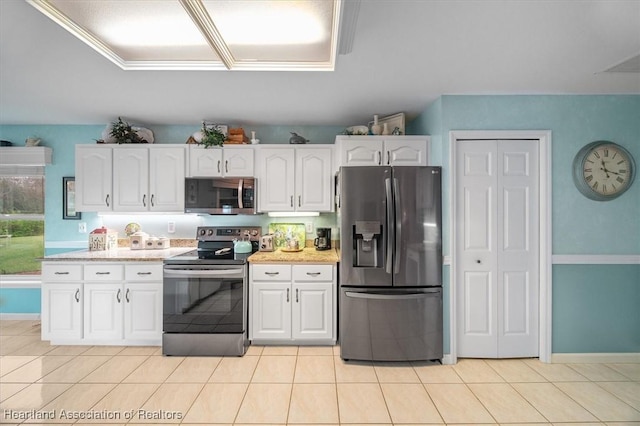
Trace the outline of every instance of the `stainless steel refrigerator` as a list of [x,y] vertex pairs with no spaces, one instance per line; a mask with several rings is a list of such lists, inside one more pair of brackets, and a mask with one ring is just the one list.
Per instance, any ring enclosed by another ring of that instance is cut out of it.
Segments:
[[387,167],[373,166],[369,167],[342,167],[339,172],[340,269],[339,273],[340,293],[339,334],[341,358],[347,360],[404,361],[441,359],[443,354],[441,207],[441,167]]

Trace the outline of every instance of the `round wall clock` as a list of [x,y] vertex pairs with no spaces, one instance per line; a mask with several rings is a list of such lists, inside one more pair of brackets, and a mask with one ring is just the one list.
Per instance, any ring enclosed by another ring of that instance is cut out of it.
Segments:
[[609,141],[595,141],[584,146],[576,155],[573,162],[573,176],[575,185],[582,194],[591,199],[599,201],[611,200],[621,195],[632,185],[635,175],[635,162],[631,154],[624,147]]

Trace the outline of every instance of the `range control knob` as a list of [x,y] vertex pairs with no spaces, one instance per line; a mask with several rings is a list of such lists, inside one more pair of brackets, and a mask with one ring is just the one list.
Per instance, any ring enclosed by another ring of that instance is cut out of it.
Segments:
[[200,229],[199,234],[201,236],[207,235],[206,234],[206,229],[202,228],[204,229]]
[[208,237],[209,236],[212,236],[214,232],[213,229],[209,229],[207,232]]
[[253,236],[257,236],[258,235],[258,231],[259,230],[255,229],[251,231],[251,235]]

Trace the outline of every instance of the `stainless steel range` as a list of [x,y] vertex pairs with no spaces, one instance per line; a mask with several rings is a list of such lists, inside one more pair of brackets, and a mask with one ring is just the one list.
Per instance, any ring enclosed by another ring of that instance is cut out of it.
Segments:
[[[261,227],[197,227],[198,249],[164,260],[163,340],[163,347],[162,351],[164,355],[222,356],[226,355],[241,356],[245,353],[248,345],[247,331],[248,301],[248,269],[247,258],[258,249],[261,232]],[[247,244],[236,244],[236,240],[250,241],[250,249]],[[237,253],[233,246],[244,249],[248,253]]]

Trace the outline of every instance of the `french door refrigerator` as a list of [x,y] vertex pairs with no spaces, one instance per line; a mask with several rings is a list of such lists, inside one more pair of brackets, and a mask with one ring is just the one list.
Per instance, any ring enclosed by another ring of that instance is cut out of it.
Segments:
[[368,167],[341,167],[339,174],[339,210],[341,257],[339,273],[340,293],[339,330],[341,358],[348,360],[401,361],[441,359],[443,354],[441,211],[441,167],[388,167],[372,166]]

